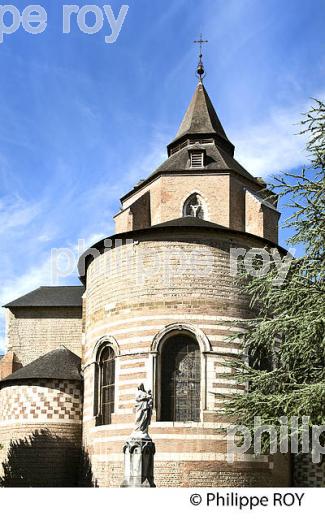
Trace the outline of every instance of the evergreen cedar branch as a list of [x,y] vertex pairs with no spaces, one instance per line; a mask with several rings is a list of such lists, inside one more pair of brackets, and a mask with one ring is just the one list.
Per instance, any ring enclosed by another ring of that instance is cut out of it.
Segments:
[[[293,235],[289,242],[293,245],[302,244],[305,252],[301,258],[293,259],[287,277],[282,285],[272,284],[277,272],[273,265],[267,275],[260,278],[252,278],[242,272],[238,281],[250,298],[250,307],[257,311],[257,319],[241,320],[237,323],[246,328],[246,332],[239,334],[244,352],[248,354],[249,365],[246,357],[228,364],[232,369],[232,374],[224,376],[237,379],[239,383],[248,383],[249,392],[232,394],[224,400],[224,413],[237,424],[247,425],[254,433],[254,416],[261,416],[263,424],[272,424],[279,428],[279,417],[310,416],[309,426],[325,424],[325,342],[324,338],[325,320],[324,271],[325,215],[325,103],[314,98],[314,105],[305,116],[300,134],[307,134],[307,148],[310,158],[310,165],[298,174],[288,173],[274,178],[271,187],[288,200],[287,206],[294,212],[284,225],[293,229]],[[269,444],[269,436],[265,435],[263,449],[267,451]],[[273,361],[266,370],[265,359]]]

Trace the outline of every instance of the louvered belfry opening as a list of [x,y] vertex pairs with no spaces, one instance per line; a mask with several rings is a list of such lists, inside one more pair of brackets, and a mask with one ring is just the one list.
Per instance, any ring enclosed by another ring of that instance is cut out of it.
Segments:
[[114,350],[109,346],[104,348],[101,354],[99,367],[100,369],[100,420],[101,424],[111,424],[111,416],[114,411],[115,378],[115,357]]
[[191,156],[190,154],[191,160],[191,167],[194,168],[202,168],[204,165],[204,156],[203,152],[199,152],[191,152]]
[[199,346],[195,339],[188,335],[184,334],[177,334],[168,339],[163,346],[161,356],[161,387],[160,391],[161,401],[161,421],[191,421],[200,422],[200,351]]

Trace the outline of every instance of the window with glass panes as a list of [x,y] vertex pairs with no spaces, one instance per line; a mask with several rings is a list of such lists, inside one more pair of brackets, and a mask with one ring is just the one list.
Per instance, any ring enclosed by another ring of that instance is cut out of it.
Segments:
[[105,347],[101,353],[99,365],[100,373],[100,420],[101,424],[111,424],[111,416],[114,411],[115,378],[115,357],[114,350],[110,347]]

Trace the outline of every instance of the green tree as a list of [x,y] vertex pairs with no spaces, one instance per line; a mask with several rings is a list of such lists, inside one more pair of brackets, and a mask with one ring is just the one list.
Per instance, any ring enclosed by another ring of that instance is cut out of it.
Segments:
[[[324,270],[325,216],[325,103],[315,99],[313,105],[303,120],[301,133],[306,134],[310,165],[297,174],[289,173],[274,178],[270,186],[291,209],[292,215],[284,225],[292,229],[291,246],[303,244],[304,254],[299,258],[292,259],[288,273],[283,283],[277,284],[277,269],[272,263],[269,272],[260,278],[253,278],[243,271],[238,281],[249,296],[251,307],[255,309],[256,318],[237,322],[245,326],[246,332],[241,334],[242,346],[251,361],[244,357],[230,364],[239,382],[249,383],[249,391],[226,398],[224,403],[225,413],[238,424],[244,424],[254,431],[254,416],[260,416],[264,424],[271,424],[279,428],[279,417],[310,416],[309,426],[325,424],[325,342],[324,338],[325,324]],[[268,435],[264,439],[264,450],[268,447]],[[265,360],[273,360],[267,368]]]

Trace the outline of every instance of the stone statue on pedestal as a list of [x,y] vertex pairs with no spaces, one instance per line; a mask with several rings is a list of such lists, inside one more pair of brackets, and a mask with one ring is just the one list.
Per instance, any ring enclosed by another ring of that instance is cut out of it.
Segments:
[[148,429],[151,421],[153,404],[153,398],[150,390],[146,391],[143,384],[138,387],[135,399],[135,411],[136,413],[134,429],[123,448],[124,458],[124,480],[121,487],[155,487],[154,480],[154,462],[155,446],[148,432]]
[[138,391],[135,399],[136,403],[135,406],[136,414],[135,423],[135,427],[131,435],[131,438],[150,438],[148,432],[148,428],[150,424],[152,415],[153,401],[151,391],[146,392],[143,383],[138,387]]

